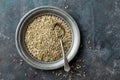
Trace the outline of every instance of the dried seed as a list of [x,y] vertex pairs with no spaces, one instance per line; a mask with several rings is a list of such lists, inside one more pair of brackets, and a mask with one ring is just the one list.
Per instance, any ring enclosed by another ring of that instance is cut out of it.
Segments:
[[88,44],[92,43],[90,42],[92,41],[88,40]]
[[20,59],[21,62],[24,60]]
[[59,76],[63,73],[58,73],[58,77]]
[[53,71],[52,73],[54,74],[56,72]]
[[85,73],[84,75],[83,73],[83,77],[86,77]]
[[60,80],[64,79],[62,78],[60,78]]
[[25,73],[25,76],[27,76],[27,73]]
[[18,63],[21,65],[24,63],[22,62]]
[[82,62],[85,62],[85,60],[82,60]]
[[64,74],[63,77],[67,78],[66,77],[68,76]]
[[66,4],[65,9],[68,9],[70,7],[67,5]]
[[80,69],[82,67],[79,65],[75,68]]
[[35,72],[35,76],[36,75],[39,73]]
[[80,77],[83,75],[79,74],[75,74]]
[[83,68],[85,68],[85,65],[83,65]]
[[12,57],[14,55],[11,54],[8,56]]

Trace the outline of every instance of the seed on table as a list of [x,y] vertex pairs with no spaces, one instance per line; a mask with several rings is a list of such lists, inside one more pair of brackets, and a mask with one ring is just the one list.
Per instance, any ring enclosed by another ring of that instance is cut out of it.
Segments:
[[65,9],[68,9],[70,7],[67,5],[66,4]]

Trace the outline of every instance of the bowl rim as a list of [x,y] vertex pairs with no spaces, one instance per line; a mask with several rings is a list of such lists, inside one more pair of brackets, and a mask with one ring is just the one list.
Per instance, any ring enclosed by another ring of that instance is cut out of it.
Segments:
[[[80,45],[80,40],[81,42],[80,37],[80,32],[77,24],[73,18],[65,11],[57,7],[53,6],[39,6],[41,7],[37,7],[27,12],[20,20],[17,26],[15,34],[15,41],[16,47],[19,53],[23,60],[29,64],[30,65],[36,68],[46,70],[51,70],[59,68],[63,66],[64,65],[63,62],[63,58],[61,61],[62,63],[60,65],[58,64],[55,66],[51,66],[47,67],[49,66],[42,67],[35,65],[37,64],[31,63],[30,59],[25,59],[29,57],[26,57],[23,55],[24,53],[23,49],[22,51],[21,48],[20,44],[18,40],[19,38],[18,39],[20,32],[19,34],[19,30],[20,28],[22,23],[26,17],[36,10],[42,9],[45,8],[43,9],[47,8],[51,9],[55,10],[54,9],[59,11],[59,13],[61,13],[65,15],[65,16],[71,20],[75,27],[77,35],[75,36],[76,40],[76,42],[73,42],[75,47],[74,49],[75,50],[71,52],[74,53],[71,57],[67,56],[65,57],[67,57],[69,62],[74,58],[77,53],[78,50]],[[58,65],[60,66],[57,66]]]

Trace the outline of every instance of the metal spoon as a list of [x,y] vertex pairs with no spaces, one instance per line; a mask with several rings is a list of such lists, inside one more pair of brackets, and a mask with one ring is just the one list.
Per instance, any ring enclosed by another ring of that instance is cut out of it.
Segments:
[[61,46],[63,56],[64,62],[64,69],[67,73],[68,72],[70,71],[70,67],[68,63],[68,61],[65,54],[63,44],[62,38],[63,38],[65,34],[65,30],[64,29],[61,25],[62,24],[56,23],[55,24],[53,30],[57,27],[57,26],[61,28],[62,32],[62,34],[61,35],[57,35],[59,34],[55,31],[56,36],[59,38]]

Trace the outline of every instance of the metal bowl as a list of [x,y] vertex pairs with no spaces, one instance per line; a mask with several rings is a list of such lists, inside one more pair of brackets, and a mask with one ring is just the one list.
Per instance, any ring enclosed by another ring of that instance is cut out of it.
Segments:
[[20,21],[17,27],[16,32],[15,39],[17,50],[18,50],[21,57],[29,64],[34,67],[39,69],[50,70],[59,68],[63,66],[64,64],[63,58],[60,59],[55,61],[49,62],[47,62],[39,61],[35,59],[30,56],[28,51],[25,45],[24,39],[26,30],[27,29],[27,25],[34,19],[38,16],[39,16],[45,13],[50,13],[58,16],[64,19],[67,23],[71,29],[72,33],[72,41],[71,46],[66,55],[69,62],[70,61],[73,59],[77,52],[79,48],[80,42],[80,33],[77,25],[73,18],[67,13],[64,11],[56,7],[50,6],[43,6],[41,7],[40,7],[33,9],[24,15]]

